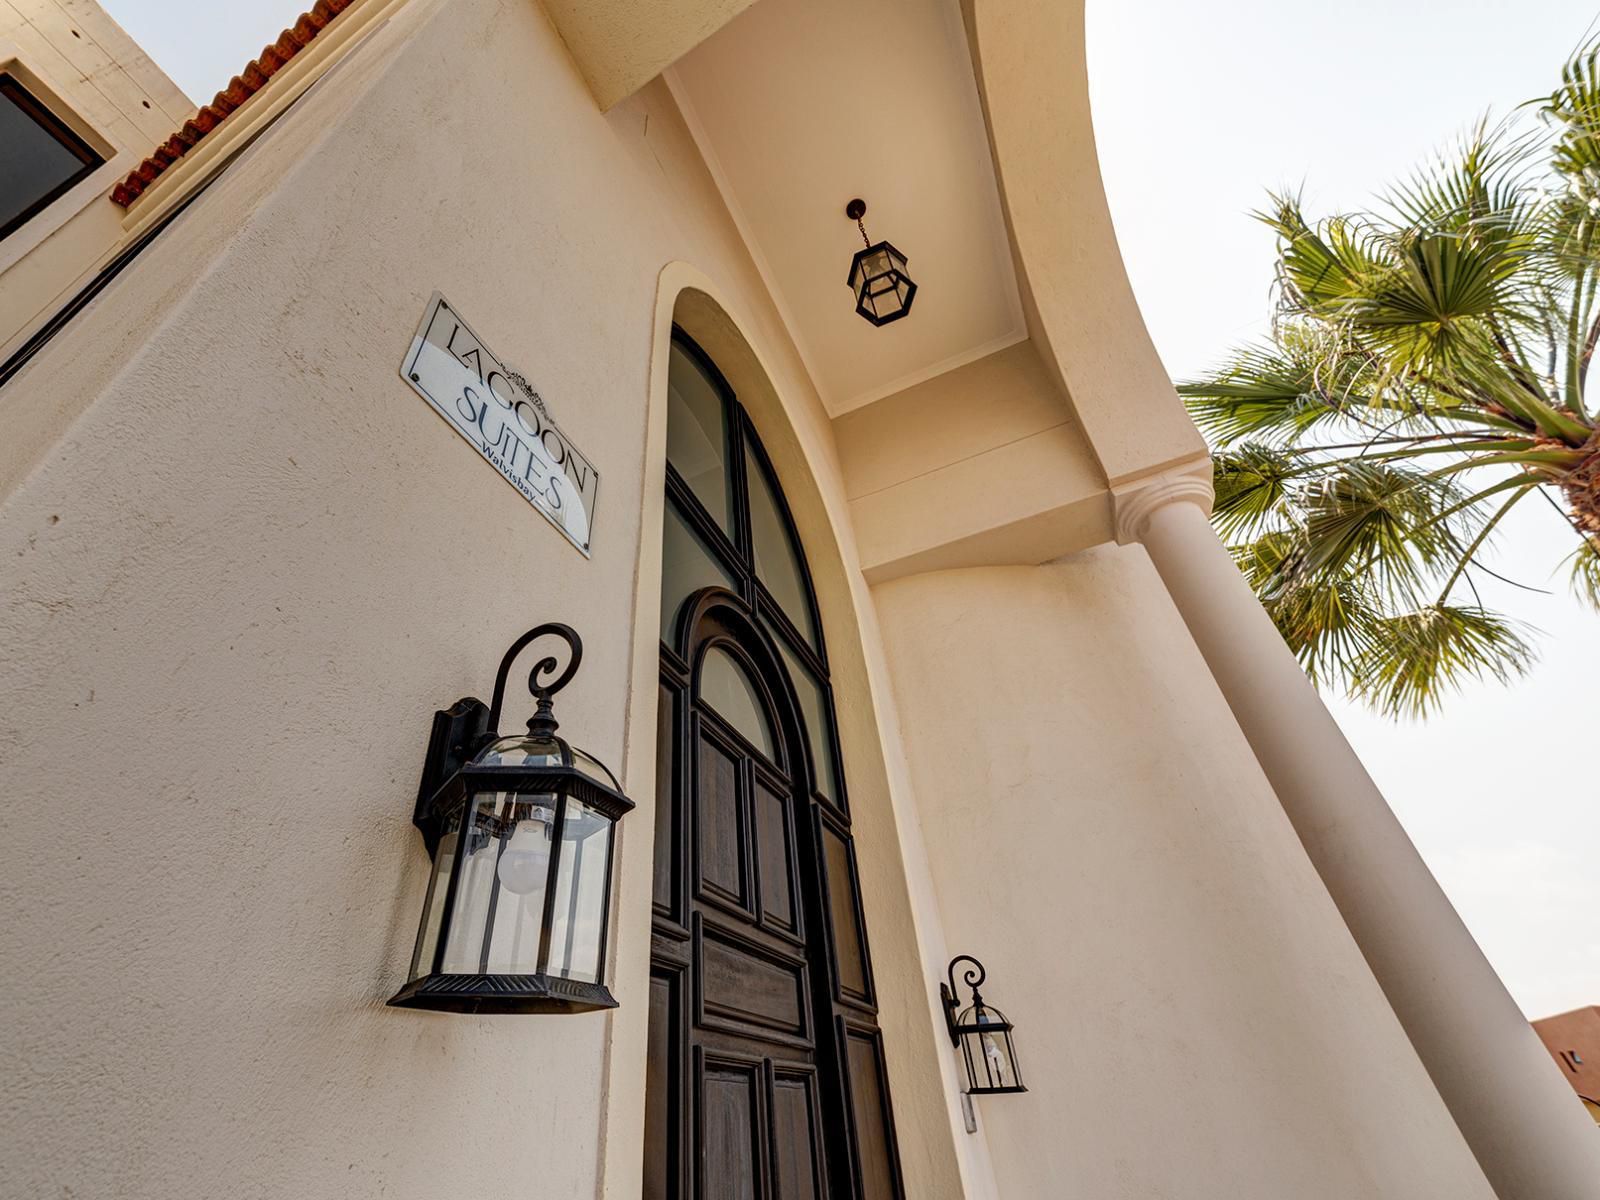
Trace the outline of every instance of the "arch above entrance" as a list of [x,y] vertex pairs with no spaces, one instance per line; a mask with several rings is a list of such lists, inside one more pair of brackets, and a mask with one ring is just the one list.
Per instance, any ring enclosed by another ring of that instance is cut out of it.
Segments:
[[[692,265],[673,261],[659,274],[649,398],[639,565],[635,580],[635,628],[625,785],[641,806],[620,849],[616,989],[623,1006],[612,1016],[607,1074],[607,1136],[603,1167],[606,1197],[637,1196],[644,1131],[643,1088],[648,1039],[647,1016],[658,698],[661,549],[659,535],[665,513],[667,374],[674,321],[714,357],[757,428],[808,555],[826,645],[856,837],[862,902],[870,930],[882,1033],[908,1196],[952,1199],[967,1193],[962,1180],[990,1176],[980,1139],[964,1135],[952,1060],[939,1034],[941,1018],[928,981],[945,949],[897,746],[880,731],[895,728],[889,685],[866,584],[852,566],[847,511],[825,416],[813,396],[798,393],[804,373],[768,371],[774,359],[757,330],[782,326],[753,320],[731,308],[718,285]],[[780,394],[773,377],[800,380]]]

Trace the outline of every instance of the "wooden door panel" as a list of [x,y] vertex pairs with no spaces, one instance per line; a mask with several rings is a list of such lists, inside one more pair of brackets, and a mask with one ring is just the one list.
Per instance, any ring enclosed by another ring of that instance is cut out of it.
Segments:
[[838,985],[843,996],[863,1002],[870,1001],[871,994],[864,947],[858,918],[857,887],[852,853],[847,839],[826,820],[818,820],[827,880],[828,909],[831,920]]
[[677,1116],[682,1112],[684,1051],[682,993],[682,971],[653,970],[650,979],[649,1041],[647,1064],[645,1118],[645,1163],[643,1200],[678,1200],[682,1195],[683,1168],[680,1124]]
[[778,1066],[771,1073],[768,1107],[770,1114],[773,1174],[773,1200],[821,1200],[825,1176],[821,1156],[819,1100],[815,1072]]
[[763,928],[782,936],[798,939],[801,935],[798,905],[795,899],[796,865],[794,859],[794,841],[789,802],[785,796],[762,779],[756,778],[754,789],[755,858],[758,878],[759,922]]
[[738,755],[702,731],[698,744],[694,805],[695,809],[695,846],[699,897],[717,900],[741,910],[750,910],[746,886],[747,870],[747,831],[741,792],[741,771]]
[[697,1196],[702,1200],[764,1200],[762,1161],[760,1065],[757,1061],[730,1061],[703,1055],[699,1084],[699,1109],[700,1150],[697,1174]]
[[677,864],[679,842],[676,826],[678,807],[677,787],[679,692],[664,680],[659,687],[656,760],[657,775],[653,883],[653,901],[656,914],[683,923],[679,902],[679,880]]
[[756,1038],[781,1035],[787,1045],[797,1041],[810,1046],[811,1028],[807,998],[809,986],[804,958],[790,957],[697,918],[694,960],[698,976],[698,1024]]
[[845,1040],[855,1145],[862,1200],[899,1200],[897,1163],[894,1158],[881,1051],[877,1033],[847,1029]]

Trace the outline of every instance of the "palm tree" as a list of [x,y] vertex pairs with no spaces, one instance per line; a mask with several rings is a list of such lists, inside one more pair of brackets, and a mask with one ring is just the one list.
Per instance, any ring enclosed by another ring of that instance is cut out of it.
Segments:
[[1386,197],[1377,211],[1308,221],[1297,196],[1275,194],[1262,220],[1278,233],[1274,323],[1269,341],[1241,350],[1210,376],[1179,385],[1192,414],[1215,448],[1215,527],[1314,682],[1336,685],[1388,716],[1425,715],[1466,678],[1514,678],[1533,660],[1528,630],[1482,605],[1475,582],[1492,535],[1511,508],[1533,497],[1555,504],[1573,527],[1572,584],[1583,599],[1600,608],[1600,414],[1587,392],[1600,330],[1600,45],[1592,42],[1565,64],[1560,87],[1495,128],[1484,123]]

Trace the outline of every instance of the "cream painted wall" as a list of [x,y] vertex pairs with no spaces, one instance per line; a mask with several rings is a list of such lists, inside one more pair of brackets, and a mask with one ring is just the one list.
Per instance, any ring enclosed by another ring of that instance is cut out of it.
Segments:
[[[660,437],[646,437],[665,313],[682,312],[718,349],[773,452],[818,574],[835,674],[909,1195],[1055,1197],[1069,1179],[1086,1195],[1487,1195],[1138,552],[1104,552],[1061,565],[911,577],[879,589],[887,647],[861,573],[833,431],[665,88],[653,83],[603,115],[538,6],[489,0],[412,0],[253,147],[0,396],[0,755],[11,804],[0,957],[8,966],[0,1053],[14,1070],[4,1135],[33,1152],[7,1165],[18,1195],[244,1197],[636,1194],[643,1011],[637,910],[616,1015],[517,1020],[391,1012],[418,915],[426,863],[408,814],[431,709],[486,687],[506,642],[539,619],[574,620],[588,638],[584,671],[561,698],[565,729],[621,771],[641,805],[622,832],[624,897],[640,895],[650,860],[653,714],[643,696],[656,648],[651,545],[659,530]],[[441,288],[501,356],[526,370],[604,477],[593,561],[584,560],[397,378],[397,366],[431,290]],[[979,952],[996,972],[994,997],[1017,1018],[1036,1092],[986,1108],[986,1136],[953,1135],[954,1092],[930,991],[947,949]],[[974,870],[975,797],[1018,819],[996,871]],[[1141,1085],[1137,1059],[1151,1036],[1187,1074],[1182,1097]],[[682,310],[662,268],[676,262],[714,307]],[[990,779],[951,730],[985,732],[1000,771]]]
[[[630,678],[654,651],[654,599],[633,622],[645,508],[645,417],[662,264],[691,261],[739,313],[794,432],[836,511],[844,502],[825,417],[667,93],[654,84],[602,116],[537,6],[483,0],[413,0],[245,155],[2,394],[28,438],[8,449],[0,534],[0,751],[12,804],[0,955],[8,966],[0,1055],[16,1064],[5,1137],[35,1150],[7,1167],[19,1196],[579,1196],[636,1192],[638,1087],[603,1086],[639,1043],[645,997],[619,972],[620,1013],[526,1021],[399,1012],[382,1007],[406,969],[426,863],[408,815],[431,709],[486,688],[506,642],[539,619],[572,620],[587,637],[585,669],[562,697],[563,727],[623,773],[641,808],[623,828],[623,871],[649,871],[650,737],[627,729]],[[400,381],[396,370],[431,290],[441,288],[499,354],[526,370],[603,475],[594,560],[584,560]],[[883,977],[892,1077],[934,1080],[908,1092],[901,1134],[909,1184],[918,1197],[959,1194],[946,1102],[931,1023],[892,817],[881,813],[863,850],[869,927],[894,969]],[[885,796],[881,763],[849,764],[854,791]],[[842,636],[833,649],[854,686],[867,671]],[[840,549],[810,546],[851,597]],[[873,706],[853,685],[852,726]]]
[[0,0],[0,70],[15,75],[107,160],[105,164],[0,243],[0,359],[6,356],[118,248],[123,236],[122,211],[109,200],[110,187],[194,113],[194,105],[94,0]]
[[1277,1197],[1380,1200],[1493,1200],[1491,1192],[1327,896],[1142,549],[1099,548],[1044,567],[983,568],[915,576],[873,589],[949,948],[978,955],[990,970],[983,994],[1013,1020],[1028,1094],[978,1100],[1002,1197],[1213,1200]]
[[545,5],[600,107],[607,110],[644,85],[751,4],[753,0],[673,0],[672,4],[653,0],[615,0],[609,3],[595,3],[591,0],[545,0]]
[[835,418],[834,426],[862,573],[874,584],[908,574],[966,566],[1041,563],[1108,540],[1111,530],[1111,506],[1103,474],[1070,406],[1031,341],[1022,341]]

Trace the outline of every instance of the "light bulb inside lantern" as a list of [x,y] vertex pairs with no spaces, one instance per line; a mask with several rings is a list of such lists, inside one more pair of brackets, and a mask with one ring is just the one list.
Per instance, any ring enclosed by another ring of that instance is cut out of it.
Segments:
[[513,894],[526,895],[542,889],[546,881],[551,849],[551,812],[548,808],[537,807],[518,821],[499,858],[496,869],[500,884]]
[[[995,1082],[1004,1085],[1007,1061],[994,1033],[984,1032],[980,1036],[980,1042],[988,1071]],[[976,1018],[976,1023],[980,1026],[1000,1024],[987,1010],[980,1010]]]
[[989,1070],[997,1082],[1004,1083],[1005,1069],[1005,1060],[1004,1055],[992,1034],[984,1034],[981,1038],[985,1057],[987,1061]]

